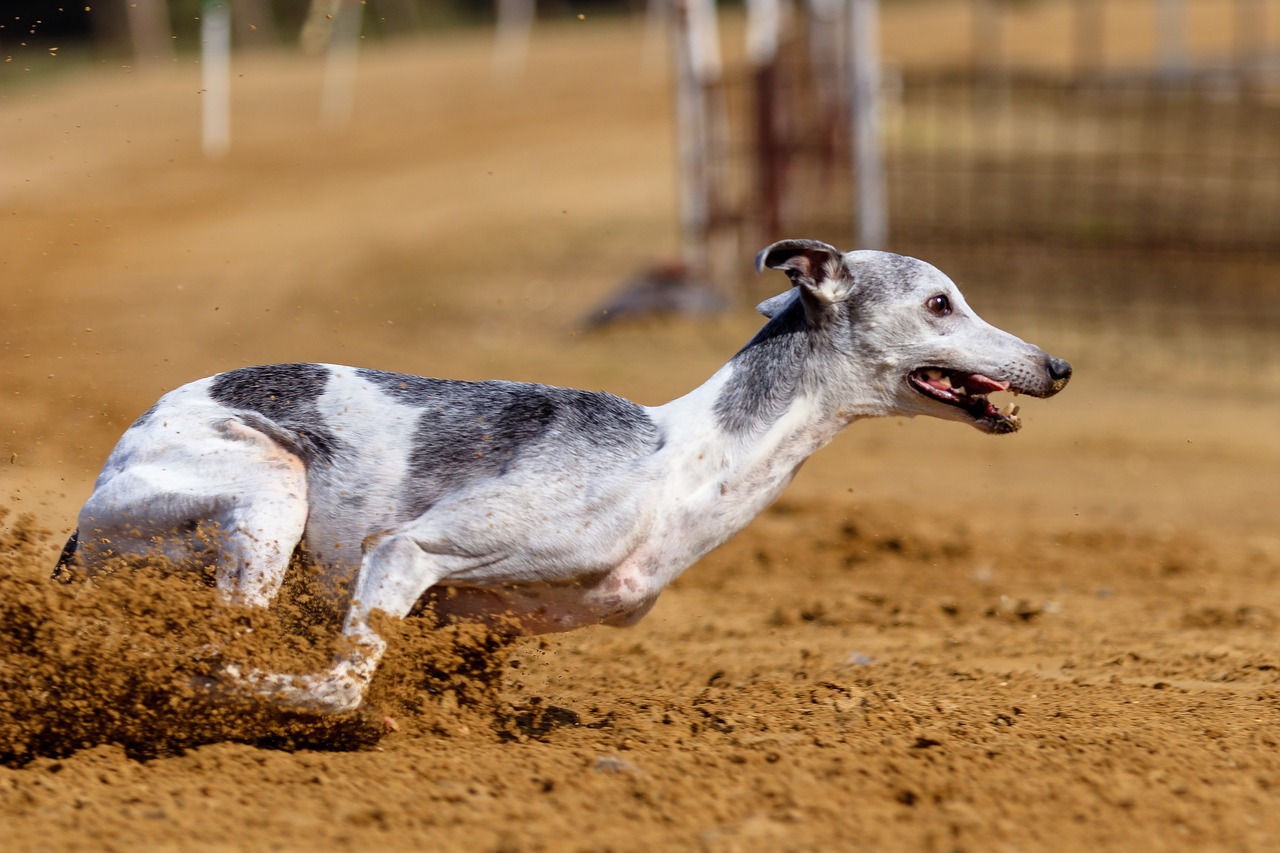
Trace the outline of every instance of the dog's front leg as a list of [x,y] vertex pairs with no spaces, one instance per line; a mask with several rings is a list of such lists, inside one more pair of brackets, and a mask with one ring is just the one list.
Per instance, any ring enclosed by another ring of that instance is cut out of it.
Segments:
[[374,611],[380,611],[389,617],[404,618],[428,589],[446,575],[440,555],[425,550],[420,543],[402,533],[381,539],[366,550],[356,580],[350,608],[344,624],[343,633],[347,645],[336,666],[367,685],[386,649],[386,643],[374,630],[370,621]]
[[322,713],[338,713],[355,709],[361,702],[378,664],[386,650],[386,643],[371,627],[370,618],[375,610],[397,619],[406,616],[423,593],[443,576],[439,556],[429,553],[407,536],[393,535],[379,541],[366,551],[358,573],[352,603],[344,625],[345,646],[329,672],[306,675],[252,673],[248,675],[229,674],[282,707]]

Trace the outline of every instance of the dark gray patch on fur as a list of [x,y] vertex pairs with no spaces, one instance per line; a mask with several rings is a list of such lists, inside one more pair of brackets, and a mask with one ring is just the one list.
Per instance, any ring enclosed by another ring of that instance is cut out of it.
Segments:
[[241,368],[215,376],[209,395],[218,402],[231,408],[253,410],[279,423],[291,418],[301,408],[312,407],[325,390],[329,377],[329,369],[323,365],[294,363]]
[[69,568],[73,566],[76,559],[78,548],[78,528],[70,536],[65,544],[55,567],[52,572],[51,577],[57,579]]
[[481,478],[503,476],[538,447],[553,444],[568,466],[587,473],[596,464],[612,466],[638,460],[659,450],[665,442],[659,429],[640,406],[609,394],[503,381],[469,382],[434,379],[362,369],[356,373],[402,403],[421,409],[409,458],[408,509],[414,516],[422,514],[443,496],[465,482]]
[[341,506],[345,509],[355,512],[363,510],[368,505],[368,499],[366,495],[353,491],[348,491],[339,494]]
[[[321,364],[279,364],[238,369],[215,377],[209,392],[212,399],[241,413],[243,421],[299,456],[308,469],[317,464],[330,465],[341,446],[338,438],[325,428],[317,404],[329,381],[330,371]],[[251,412],[262,417],[243,414]]]
[[790,405],[800,390],[803,377],[803,363],[814,345],[814,331],[807,318],[802,303],[798,300],[767,323],[761,330],[732,360],[733,372],[715,404],[714,410],[719,424],[727,432],[739,434],[756,432],[777,421]]
[[149,408],[133,422],[129,429],[144,426],[149,422],[156,412],[159,406],[158,401]]

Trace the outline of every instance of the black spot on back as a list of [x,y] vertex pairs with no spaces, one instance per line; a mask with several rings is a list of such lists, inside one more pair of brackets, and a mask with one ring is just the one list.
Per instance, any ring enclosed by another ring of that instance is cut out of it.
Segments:
[[253,410],[277,422],[290,417],[301,409],[313,405],[323,393],[329,379],[329,371],[325,366],[314,364],[278,364],[238,369],[215,376],[209,395],[218,402],[231,408]]
[[156,412],[159,406],[158,401],[149,408],[133,422],[130,428],[139,427],[143,426],[148,423]]
[[444,380],[370,369],[362,368],[356,370],[357,376],[373,384],[402,404],[418,406],[429,405],[433,400],[437,400],[447,393],[450,385],[461,384],[448,380]]
[[400,402],[421,409],[409,454],[408,511],[419,516],[444,495],[470,480],[503,476],[535,449],[550,442],[556,446],[552,452],[570,466],[584,470],[594,465],[617,465],[646,456],[663,447],[661,432],[640,406],[610,394],[503,381],[467,382],[433,379],[361,369],[357,374]]
[[314,364],[281,364],[243,368],[215,376],[209,392],[212,399],[232,409],[256,413],[283,430],[273,430],[256,419],[246,419],[246,423],[258,428],[299,456],[309,468],[316,463],[331,464],[339,446],[337,438],[325,428],[317,404],[329,381],[330,371],[326,366]]

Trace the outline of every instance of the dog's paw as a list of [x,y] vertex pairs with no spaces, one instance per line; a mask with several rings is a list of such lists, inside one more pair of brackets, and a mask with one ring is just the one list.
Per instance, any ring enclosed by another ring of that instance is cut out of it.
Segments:
[[242,672],[238,666],[226,665],[221,674],[229,682],[263,697],[282,710],[307,713],[334,714],[353,710],[359,706],[363,698],[365,682],[351,673],[346,665],[336,666],[330,673],[304,675],[268,673],[258,671]]
[[189,696],[198,703],[224,708],[233,707],[251,707],[260,705],[263,700],[262,696],[239,680],[227,676],[225,667],[215,676],[207,676],[197,675],[189,677],[186,682]]

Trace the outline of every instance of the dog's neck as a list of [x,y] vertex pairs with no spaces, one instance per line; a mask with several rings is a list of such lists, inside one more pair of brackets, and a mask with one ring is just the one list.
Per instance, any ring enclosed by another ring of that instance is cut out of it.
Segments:
[[[807,327],[801,309],[795,306],[797,316],[774,318],[749,344],[702,385],[685,396],[651,411],[666,433],[670,449],[667,472],[669,493],[690,521],[702,527],[709,550],[730,537],[776,499],[806,459],[857,418],[878,413],[875,394],[841,394],[839,402],[828,391],[830,376],[819,377],[815,371],[834,369]],[[844,365],[837,368],[851,377],[842,387],[874,385]]]

